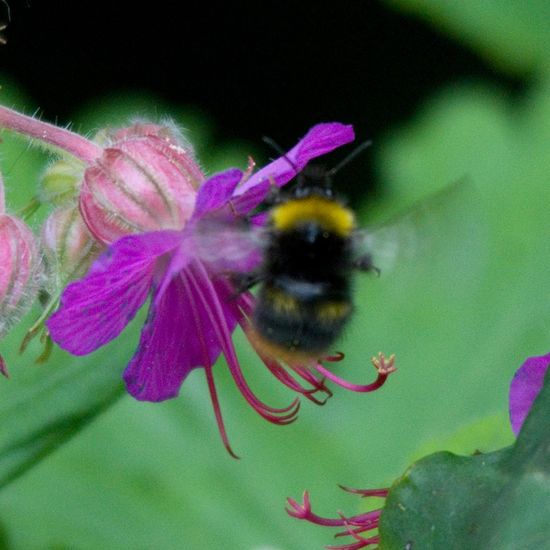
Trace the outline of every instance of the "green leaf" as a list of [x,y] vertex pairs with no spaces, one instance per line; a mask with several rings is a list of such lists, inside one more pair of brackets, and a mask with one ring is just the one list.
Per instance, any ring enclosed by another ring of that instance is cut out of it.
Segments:
[[494,548],[514,550],[545,547],[550,539],[550,523],[547,518],[550,507],[550,443],[547,420],[550,407],[550,370],[546,376],[545,384],[534,405],[522,431],[514,446],[493,453],[462,457],[447,453],[437,453],[417,462],[393,485],[387,498],[380,525],[381,542],[380,549],[403,549],[408,543],[411,548],[434,549],[477,549]]
[[459,2],[451,0],[385,0],[389,4],[402,10],[413,13],[427,22],[442,29],[456,39],[470,45],[499,67],[509,72],[524,73],[542,68],[548,70],[550,63],[550,4],[545,0],[527,0],[523,1],[513,0],[463,0]]
[[123,336],[117,342],[87,357],[73,357],[60,350],[55,350],[46,365],[33,365],[32,361],[40,352],[38,344],[33,343],[23,357],[14,353],[15,344],[21,337],[21,330],[15,331],[3,344],[8,350],[5,356],[11,375],[10,380],[0,379],[0,417],[4,420],[0,425],[0,488],[20,475],[79,431],[124,394],[121,372],[129,357],[137,336],[135,328]]

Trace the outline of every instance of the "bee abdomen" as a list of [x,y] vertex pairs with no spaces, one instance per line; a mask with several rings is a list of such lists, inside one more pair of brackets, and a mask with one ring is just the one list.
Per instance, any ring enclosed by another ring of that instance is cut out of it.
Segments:
[[254,314],[254,324],[259,335],[272,344],[290,352],[299,352],[312,355],[321,354],[331,346],[334,341],[341,333],[344,326],[352,313],[352,305],[349,299],[341,297],[336,299],[322,298],[314,300],[303,300],[291,294],[268,285],[262,292]]

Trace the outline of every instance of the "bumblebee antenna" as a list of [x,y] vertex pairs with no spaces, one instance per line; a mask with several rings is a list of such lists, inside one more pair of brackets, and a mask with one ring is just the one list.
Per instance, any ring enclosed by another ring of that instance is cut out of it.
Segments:
[[266,136],[262,136],[262,141],[267,144],[275,150],[279,155],[286,160],[289,165],[293,168],[296,174],[299,174],[300,171],[296,165],[286,154],[279,144],[272,139]]
[[326,177],[330,178],[335,175],[338,171],[354,159],[361,153],[366,149],[372,145],[372,140],[368,140],[358,145],[347,157],[346,157],[338,164],[330,170],[326,172]]

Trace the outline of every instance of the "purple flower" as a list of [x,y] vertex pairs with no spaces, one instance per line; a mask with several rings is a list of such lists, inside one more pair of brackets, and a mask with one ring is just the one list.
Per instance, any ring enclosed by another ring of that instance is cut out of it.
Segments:
[[529,357],[516,372],[511,382],[509,396],[509,406],[511,425],[515,435],[518,435],[535,399],[542,388],[546,372],[550,364],[550,353],[542,356]]
[[[364,536],[368,531],[377,531],[382,510],[378,509],[368,512],[348,517],[339,512],[339,518],[326,518],[313,513],[311,506],[309,494],[306,490],[303,495],[303,505],[291,498],[287,499],[288,504],[287,513],[291,516],[318,525],[326,527],[341,527],[345,529],[334,536],[339,537],[348,536],[352,538],[353,542],[335,546],[327,546],[326,549],[337,550],[358,550],[369,547],[374,548],[381,541],[377,533]],[[369,489],[365,490],[341,488],[347,491],[365,497],[374,497],[385,498],[388,493],[388,489]]]
[[[238,324],[249,335],[248,321],[254,307],[254,297],[248,292],[235,297],[235,290],[228,278],[220,274],[220,270],[238,269],[245,272],[257,265],[258,257],[252,251],[236,250],[229,231],[224,245],[221,236],[214,245],[222,249],[213,251],[223,265],[207,261],[199,246],[201,225],[209,220],[238,218],[249,213],[264,200],[272,185],[283,186],[296,175],[293,165],[300,171],[310,160],[353,140],[353,127],[335,123],[318,124],[283,158],[279,158],[248,178],[238,169],[227,170],[203,182],[196,195],[193,213],[182,229],[169,229],[130,235],[119,239],[96,261],[84,278],[69,285],[63,293],[59,310],[49,318],[47,325],[53,340],[63,348],[76,355],[88,354],[117,337],[151,295],[149,313],[135,354],[123,374],[128,392],[138,400],[159,401],[175,397],[190,371],[199,367],[204,368],[219,429],[225,446],[232,455],[222,418],[212,371],[215,362],[222,353],[241,394],[259,414],[273,423],[286,424],[295,419],[299,406],[297,398],[286,408],[273,408],[261,401],[250,389],[240,368],[231,337]],[[393,369],[392,364],[377,366],[378,378],[373,384],[362,386],[350,384],[338,378],[319,363],[314,366],[291,365],[291,372],[278,362],[256,350],[272,374],[286,386],[316,403],[323,403],[331,393],[324,383],[325,376],[355,391],[370,391],[380,386]],[[325,394],[322,400],[315,395],[320,392]]]

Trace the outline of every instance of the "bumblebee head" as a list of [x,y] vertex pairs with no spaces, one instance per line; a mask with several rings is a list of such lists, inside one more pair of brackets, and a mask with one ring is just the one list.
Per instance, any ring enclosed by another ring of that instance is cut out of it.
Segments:
[[370,140],[364,142],[360,144],[338,164],[330,169],[318,164],[308,165],[301,171],[276,142],[269,138],[264,136],[263,141],[275,149],[288,163],[294,169],[296,176],[296,183],[292,190],[284,196],[277,196],[273,202],[276,203],[283,203],[293,199],[297,200],[311,198],[324,199],[328,201],[335,201],[336,198],[332,186],[332,178],[337,172],[372,144]]
[[331,172],[322,165],[308,165],[303,171],[299,173],[296,179],[296,184],[290,192],[291,198],[300,199],[315,196],[324,198],[331,201],[335,196],[332,185],[332,177]]

